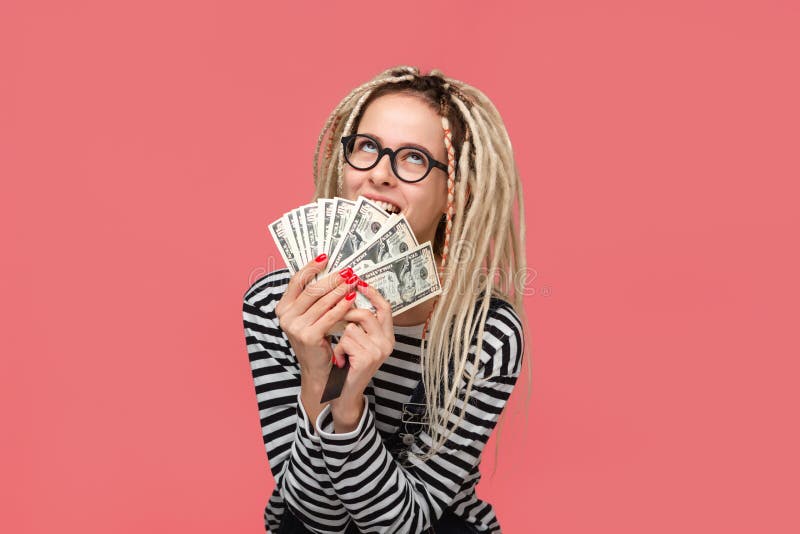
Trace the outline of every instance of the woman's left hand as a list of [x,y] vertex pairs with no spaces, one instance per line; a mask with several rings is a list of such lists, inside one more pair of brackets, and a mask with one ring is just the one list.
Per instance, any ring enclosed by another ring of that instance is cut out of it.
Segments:
[[343,367],[346,353],[350,366],[340,397],[331,402],[335,420],[337,413],[355,426],[364,408],[362,397],[368,383],[394,349],[395,341],[391,305],[376,289],[358,282],[358,290],[368,298],[375,309],[375,313],[365,309],[353,309],[346,313],[343,318],[348,323],[333,351],[336,366]]

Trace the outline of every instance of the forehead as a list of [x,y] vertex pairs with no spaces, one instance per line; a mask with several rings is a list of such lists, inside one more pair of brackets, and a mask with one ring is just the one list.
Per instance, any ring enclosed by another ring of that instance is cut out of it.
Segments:
[[376,98],[365,110],[358,127],[358,133],[370,133],[380,137],[384,145],[397,145],[405,143],[412,143],[421,144],[434,151],[443,150],[443,132],[441,119],[431,106],[420,98],[415,96],[404,94],[388,94]]

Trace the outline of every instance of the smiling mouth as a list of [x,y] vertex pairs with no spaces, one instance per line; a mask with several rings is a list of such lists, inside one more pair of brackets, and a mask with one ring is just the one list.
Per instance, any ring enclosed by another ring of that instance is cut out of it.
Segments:
[[374,203],[382,209],[390,213],[398,213],[401,211],[399,207],[393,204],[383,201],[373,200]]

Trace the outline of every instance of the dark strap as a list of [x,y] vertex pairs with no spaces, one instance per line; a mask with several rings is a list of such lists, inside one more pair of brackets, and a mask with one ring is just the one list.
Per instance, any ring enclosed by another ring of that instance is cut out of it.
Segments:
[[413,390],[410,398],[408,403],[425,403],[426,390],[424,386],[424,382],[421,377],[417,384]]
[[[384,438],[384,444],[393,456],[403,467],[407,468],[412,465],[407,462],[409,451],[418,438],[417,437],[427,423],[428,412],[426,402],[426,390],[421,376],[412,392],[408,401],[402,404],[401,418],[398,429],[395,433]],[[452,361],[448,364],[452,378],[454,366]],[[440,398],[444,398],[444,386],[440,385]]]

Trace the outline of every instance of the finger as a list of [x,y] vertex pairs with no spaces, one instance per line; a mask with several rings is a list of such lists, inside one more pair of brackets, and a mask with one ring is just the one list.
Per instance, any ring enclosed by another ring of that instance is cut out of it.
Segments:
[[346,268],[337,272],[331,273],[320,280],[308,284],[297,297],[296,302],[296,306],[301,314],[306,312],[313,304],[339,286],[344,282],[354,284],[357,279],[350,268]]
[[327,264],[328,258],[327,254],[322,253],[308,263],[291,277],[284,295],[288,297],[292,301],[294,301],[307,284],[313,279],[315,275],[322,271]]
[[[391,317],[389,319],[388,329],[384,328],[373,313],[365,309],[355,309],[348,312],[344,317],[344,321],[350,321],[351,324],[359,324],[358,330],[363,330],[370,341],[369,342],[379,355],[384,356],[388,356],[394,350],[395,344],[394,329]],[[362,345],[368,349],[366,342],[362,341]],[[356,331],[356,339],[361,340]]]
[[363,354],[364,348],[350,336],[342,336],[334,349],[334,356],[336,360],[336,364],[339,368],[344,367],[345,361],[345,355],[347,355],[352,365],[354,356],[356,356],[356,361],[358,361],[357,355]]
[[374,343],[366,332],[356,323],[350,322],[345,328],[344,333],[346,336],[351,338],[370,353],[379,353]]
[[[345,280],[340,276],[338,285],[331,290],[328,294],[318,300],[303,314],[303,318],[306,324],[312,325],[318,321],[321,317],[339,303],[349,293],[353,293],[353,285]],[[354,301],[355,297],[349,299]]]
[[378,321],[376,315],[367,309],[356,308],[348,311],[343,318],[344,320],[353,323],[357,323],[369,336],[384,330]]
[[358,281],[357,288],[372,304],[378,312],[382,311],[391,315],[392,310],[391,305],[374,287],[359,279]]
[[322,314],[314,324],[309,326],[321,335],[327,333],[336,323],[340,321],[347,311],[353,308],[355,300],[356,291],[351,291],[343,297],[329,309]]
[[372,286],[362,280],[360,284],[358,284],[357,288],[359,292],[366,296],[376,310],[376,318],[381,327],[386,334],[393,333],[392,312],[391,304]]

